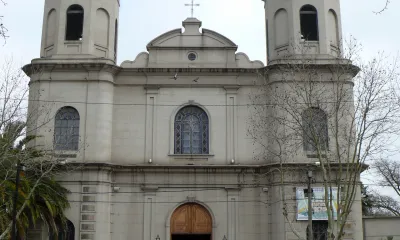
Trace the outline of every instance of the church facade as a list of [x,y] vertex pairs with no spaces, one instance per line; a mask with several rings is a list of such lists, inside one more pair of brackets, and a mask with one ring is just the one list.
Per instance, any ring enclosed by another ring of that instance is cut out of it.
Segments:
[[[236,44],[224,35],[202,27],[202,22],[195,18],[188,18],[182,22],[183,27],[165,33],[150,41],[145,52],[138,54],[134,61],[124,61],[120,66],[116,65],[120,0],[45,0],[41,56],[24,68],[30,77],[30,112],[39,110],[46,113],[29,123],[33,134],[40,136],[35,144],[53,150],[70,164],[85,164],[59,179],[70,191],[71,208],[67,212],[70,229],[65,239],[96,240],[120,240],[124,239],[163,240],[193,239],[200,240],[220,240],[298,239],[289,225],[293,226],[302,236],[306,237],[307,221],[296,220],[296,187],[306,187],[304,166],[316,161],[302,152],[289,161],[294,167],[293,173],[281,189],[280,179],[265,175],[280,164],[260,156],[259,147],[249,133],[249,118],[252,101],[250,96],[263,82],[260,72],[273,68],[285,54],[300,55],[289,43],[303,40],[299,33],[307,32],[307,39],[318,64],[324,65],[338,56],[341,33],[339,0],[270,0],[265,2],[267,32],[268,66],[259,61],[251,61],[245,53],[238,53]],[[362,229],[360,200],[355,202],[347,239],[362,239]],[[282,189],[290,205],[288,218],[283,213]],[[37,235],[39,239],[49,239],[45,228]]]

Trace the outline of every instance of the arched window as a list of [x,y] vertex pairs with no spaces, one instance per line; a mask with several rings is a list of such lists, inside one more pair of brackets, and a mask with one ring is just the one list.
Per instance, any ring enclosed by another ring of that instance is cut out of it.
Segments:
[[304,150],[314,152],[318,149],[323,150],[328,150],[328,129],[327,116],[324,111],[318,108],[309,108],[302,113],[303,143]]
[[78,111],[72,107],[62,107],[57,113],[55,117],[54,141],[55,150],[78,150],[79,140],[79,127],[80,119]]
[[208,117],[205,111],[198,107],[194,106],[189,106],[181,109],[177,114],[175,118],[174,128],[175,140],[175,146],[174,150],[175,154],[209,154],[209,122]]
[[75,238],[75,228],[72,222],[68,220],[67,220],[66,224],[63,228],[59,225],[57,225],[58,229],[58,234],[56,234],[51,231],[50,232],[49,236],[49,240],[74,240]]
[[[314,221],[312,222],[313,236],[312,240],[327,240],[328,238],[328,222],[326,221]],[[307,239],[309,239],[309,232],[308,230],[309,226],[307,226]]]
[[300,10],[300,18],[301,30],[302,38],[308,41],[317,41],[319,40],[318,27],[318,20],[317,11],[315,7],[311,5],[304,5]]
[[67,16],[66,33],[65,39],[69,41],[80,40],[82,40],[83,30],[84,16],[84,12],[83,8],[79,5],[73,5],[68,8],[67,12]]

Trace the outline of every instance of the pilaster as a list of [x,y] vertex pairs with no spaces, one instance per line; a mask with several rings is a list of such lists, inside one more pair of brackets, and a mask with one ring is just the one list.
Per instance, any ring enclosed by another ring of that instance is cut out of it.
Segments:
[[238,86],[225,86],[226,94],[226,155],[227,163],[232,163],[230,161],[237,162],[236,156],[237,142],[237,92],[239,88]]
[[230,240],[238,240],[239,218],[239,208],[238,204],[239,200],[239,196],[240,188],[226,188],[227,194],[227,238]]
[[150,87],[146,87],[146,118],[145,141],[145,152],[144,157],[145,155],[144,163],[148,163],[150,159],[153,161],[156,154],[156,148],[153,146],[156,146],[156,139],[157,131],[156,127],[157,123],[157,96],[159,92],[159,87],[154,86]]
[[142,189],[144,192],[144,209],[143,230],[143,240],[153,240],[157,236],[153,236],[154,224],[155,215],[154,211],[154,204],[156,197],[156,192],[159,188],[155,188],[143,187]]

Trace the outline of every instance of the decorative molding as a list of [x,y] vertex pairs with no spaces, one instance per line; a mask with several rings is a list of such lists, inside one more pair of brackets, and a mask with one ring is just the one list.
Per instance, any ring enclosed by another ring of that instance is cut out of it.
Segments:
[[243,189],[240,187],[225,187],[225,189],[228,193],[228,195],[231,194],[237,194],[237,192],[239,192]]
[[158,89],[149,89],[147,94],[146,101],[146,113],[145,136],[145,150],[144,157],[145,155],[144,163],[147,163],[151,158],[154,163],[154,156],[156,156],[156,150],[155,145],[156,147],[157,131],[157,99]]
[[160,41],[165,38],[170,38],[172,36],[178,36],[183,33],[181,28],[177,28],[162,34],[163,35],[160,35],[155,38],[148,43],[147,46],[146,45],[148,51],[152,48],[156,48],[155,44],[156,45],[157,45],[159,41]]
[[143,231],[143,240],[147,240],[154,239],[152,235],[154,227],[153,228],[154,222],[154,213],[153,209],[155,194],[149,194],[147,191],[144,196],[144,203],[143,210],[144,208]]
[[230,47],[237,50],[238,46],[237,44],[236,44],[231,40],[225,36],[219,33],[209,29],[203,28],[202,31],[204,35],[206,35],[208,34],[218,39],[221,39],[225,41],[223,42],[226,42],[228,46],[224,48]]
[[238,85],[234,86],[230,85],[232,86],[226,85],[228,86],[223,86],[226,91],[227,94],[237,94],[237,91],[242,87],[240,86],[236,86]]
[[158,191],[159,187],[157,186],[142,186],[141,189],[143,192],[148,193],[154,192]]
[[227,221],[228,227],[228,239],[231,240],[236,240],[239,224],[239,208],[238,204],[239,198],[239,191],[235,190],[233,191],[231,190],[227,192],[227,209],[228,217]]
[[[148,52],[149,51],[155,49],[182,49],[182,46],[176,45],[178,46],[159,46],[165,41],[175,37],[185,37],[184,33],[183,33],[181,28],[177,28],[179,29],[174,29],[163,34],[155,38],[148,43],[146,47]],[[191,46],[191,48],[196,49],[194,48],[211,49],[228,49],[237,50],[238,46],[232,41],[228,38],[217,32],[207,29],[203,28],[202,31],[202,37],[212,38],[213,39],[221,43],[222,43],[223,46],[216,46],[206,47],[198,45],[199,46]],[[201,25],[201,22],[196,22],[196,24],[200,23]],[[200,29],[200,24],[199,27]]]
[[[89,185],[82,185],[81,188],[81,197],[82,203],[81,201],[79,228],[82,237],[84,235],[93,237],[95,236],[89,232],[95,232],[96,228],[96,219],[95,217],[97,212],[96,210],[96,206],[97,194],[95,194],[98,190],[97,186]],[[83,216],[95,216],[91,219],[87,218],[86,220]],[[80,238],[83,239],[93,239],[91,238]]]
[[204,158],[208,159],[209,157],[213,157],[216,155],[212,154],[168,154],[168,156],[169,156],[177,158],[189,159],[196,158]]
[[144,88],[146,90],[146,94],[155,94],[155,95],[159,94],[159,92],[160,86],[156,85],[145,85]]
[[196,196],[193,196],[189,195],[191,196],[187,196],[187,201],[190,202],[196,202]]
[[103,71],[108,72],[114,75],[120,72],[121,68],[115,65],[111,64],[104,60],[102,61],[94,59],[75,59],[69,60],[55,59],[53,60],[33,60],[31,64],[27,64],[22,68],[25,73],[29,76],[36,73],[40,73],[44,71],[51,71],[51,72],[55,71],[76,70],[81,70],[86,72],[89,71]]
[[[239,52],[235,54],[235,56],[237,64],[238,67],[246,67],[246,64],[248,68],[260,68],[264,67],[264,63],[262,61],[258,60],[250,60],[249,56],[247,54],[242,52]],[[243,65],[244,63],[244,66]]]
[[236,165],[238,162],[236,158],[237,154],[236,155],[237,148],[237,143],[238,139],[237,132],[237,120],[238,122],[237,113],[238,109],[237,108],[237,92],[240,87],[238,86],[225,86],[226,94],[226,157],[227,165],[233,161]]
[[[183,169],[203,169],[206,171],[209,169],[219,169],[229,171],[240,171],[248,169],[249,170],[267,170],[271,168],[297,169],[304,169],[305,167],[316,170],[320,168],[315,165],[315,161],[309,162],[298,162],[286,163],[280,164],[279,162],[275,163],[265,164],[237,164],[239,165],[215,164],[189,165],[185,164],[147,164],[121,164],[109,163],[87,162],[83,162],[79,163],[77,162],[67,163],[66,166],[72,166],[76,167],[81,171],[89,171],[93,170],[98,171],[132,171],[132,169],[139,170],[147,170],[152,171],[158,169],[168,169],[168,171],[178,170]],[[339,169],[340,163],[334,162],[330,164],[332,169],[335,170]],[[362,164],[362,170],[365,170],[370,166],[366,164]],[[84,185],[93,182],[97,183],[100,181],[84,181]],[[344,163],[343,166],[348,166],[348,164]]]
[[[122,69],[121,69],[120,73],[143,73],[152,74],[150,73],[164,75],[164,73],[169,73],[169,74],[178,72],[178,73],[182,74],[183,73],[210,73],[214,74],[217,73],[221,73],[226,75],[230,73],[235,73],[233,74],[237,75],[237,73],[250,73],[252,74],[257,73],[258,69],[250,68],[124,68]],[[261,68],[264,69],[265,67]]]
[[126,60],[120,64],[121,68],[130,68],[139,67],[143,68],[148,66],[149,54],[148,52],[141,52],[136,56],[135,60],[132,61]]

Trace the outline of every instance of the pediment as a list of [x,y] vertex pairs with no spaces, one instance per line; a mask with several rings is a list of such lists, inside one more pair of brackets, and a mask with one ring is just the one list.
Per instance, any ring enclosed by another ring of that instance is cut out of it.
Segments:
[[185,31],[181,29],[175,29],[165,33],[157,37],[150,42],[147,46],[148,51],[152,49],[161,48],[229,48],[237,50],[237,45],[232,41],[226,37],[221,34],[211,30],[203,28],[200,33],[201,22],[197,20],[187,20],[183,22],[183,24]]
[[179,28],[163,33],[151,41],[147,46],[148,52],[140,53],[134,61],[124,61],[121,66],[124,68],[235,68],[254,69],[264,67],[263,63],[259,61],[251,61],[247,55],[243,53],[237,53],[238,46],[228,38],[218,32],[202,28],[202,22],[195,18],[188,18],[182,22],[183,28]]

